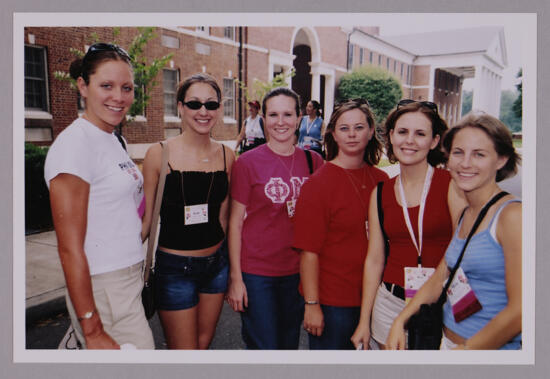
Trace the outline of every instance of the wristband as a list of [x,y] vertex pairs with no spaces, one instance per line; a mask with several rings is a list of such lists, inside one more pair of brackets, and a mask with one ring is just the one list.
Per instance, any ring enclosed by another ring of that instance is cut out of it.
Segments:
[[316,305],[320,303],[317,301],[305,301],[305,304],[308,305]]
[[89,311],[85,313],[82,317],[77,317],[77,319],[79,322],[84,320],[87,319],[91,319],[96,312],[96,310],[94,309],[91,311]]

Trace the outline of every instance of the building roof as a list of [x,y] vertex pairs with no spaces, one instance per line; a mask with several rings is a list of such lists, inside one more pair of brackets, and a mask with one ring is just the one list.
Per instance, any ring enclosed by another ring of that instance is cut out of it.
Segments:
[[483,26],[471,28],[454,30],[446,30],[413,34],[389,36],[377,36],[377,38],[411,53],[418,56],[440,55],[487,51],[497,36],[502,32],[503,28],[498,26]]

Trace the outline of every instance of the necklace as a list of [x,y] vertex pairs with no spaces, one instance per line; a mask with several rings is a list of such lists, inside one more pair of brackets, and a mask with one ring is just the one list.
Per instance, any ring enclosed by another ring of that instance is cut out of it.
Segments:
[[290,180],[293,176],[292,171],[294,166],[295,154],[292,154],[292,158],[290,168],[288,168],[286,164],[284,162],[280,157],[279,155],[275,153],[275,155],[279,161],[283,166],[289,173],[289,178]]

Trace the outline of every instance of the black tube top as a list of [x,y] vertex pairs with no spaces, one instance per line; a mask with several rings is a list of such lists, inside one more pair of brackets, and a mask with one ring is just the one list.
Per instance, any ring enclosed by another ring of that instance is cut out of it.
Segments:
[[[219,219],[221,205],[227,196],[229,183],[226,171],[205,172],[191,171],[177,171],[170,168],[170,172],[167,174],[160,212],[161,222],[158,245],[166,248],[180,250],[196,250],[211,247],[222,241],[225,235]],[[184,206],[203,204],[208,203],[208,223],[185,225],[184,220]],[[208,195],[210,186],[210,195]]]

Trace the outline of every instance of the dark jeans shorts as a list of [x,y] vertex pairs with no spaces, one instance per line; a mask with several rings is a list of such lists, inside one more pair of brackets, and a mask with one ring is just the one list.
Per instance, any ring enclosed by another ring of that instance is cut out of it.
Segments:
[[212,255],[205,257],[198,257],[182,256],[157,250],[155,269],[155,281],[158,309],[163,310],[180,310],[192,308],[199,303],[199,293],[216,294],[226,292],[228,279],[228,262],[226,242]]

